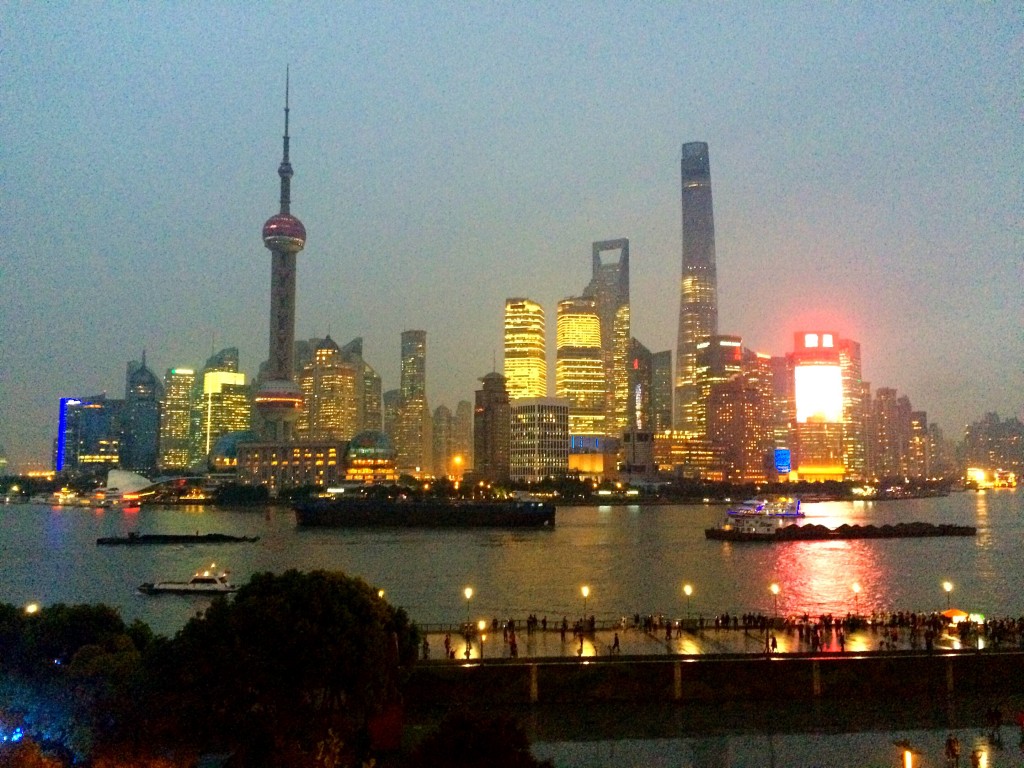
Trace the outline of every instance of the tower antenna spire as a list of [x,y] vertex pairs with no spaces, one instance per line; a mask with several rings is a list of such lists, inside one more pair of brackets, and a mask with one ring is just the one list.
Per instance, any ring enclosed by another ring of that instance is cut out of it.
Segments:
[[280,213],[290,214],[290,182],[293,172],[289,157],[289,115],[290,109],[289,105],[290,87],[290,67],[286,65],[286,87],[284,113],[285,122],[283,140],[283,154],[281,163],[278,171],[281,182],[280,197]]

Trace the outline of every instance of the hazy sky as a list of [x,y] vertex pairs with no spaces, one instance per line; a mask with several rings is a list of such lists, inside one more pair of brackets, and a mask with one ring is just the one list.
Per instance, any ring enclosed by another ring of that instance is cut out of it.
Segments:
[[986,411],[1022,416],[1024,341],[1024,7],[1019,3],[298,3],[6,3],[0,13],[0,223],[7,245],[0,256],[0,438],[13,462],[48,461],[61,396],[123,395],[125,363],[145,350],[151,369],[200,365],[213,348],[239,346],[244,370],[253,375],[267,352],[270,258],[260,239],[261,224],[277,210],[285,65],[291,65],[293,211],[306,225],[309,240],[299,259],[297,336],[364,337],[364,354],[390,388],[397,387],[401,330],[427,330],[429,406],[471,398],[479,377],[501,362],[503,299],[529,296],[547,309],[551,361],[556,300],[579,293],[589,280],[592,241],[630,238],[633,334],[654,351],[676,347],[681,260],[678,159],[682,142],[709,142],[716,226],[720,332],[742,335],[746,346],[777,355],[791,350],[793,331],[813,325],[861,342],[865,380],[898,389],[954,436]]

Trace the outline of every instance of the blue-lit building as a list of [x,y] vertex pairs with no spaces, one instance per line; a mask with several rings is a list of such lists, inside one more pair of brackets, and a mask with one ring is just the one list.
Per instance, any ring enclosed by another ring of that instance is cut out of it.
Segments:
[[60,402],[58,433],[55,449],[54,468],[58,471],[82,471],[104,467],[110,468],[119,466],[121,442],[121,423],[124,401],[108,399],[105,394],[82,398],[62,398]]

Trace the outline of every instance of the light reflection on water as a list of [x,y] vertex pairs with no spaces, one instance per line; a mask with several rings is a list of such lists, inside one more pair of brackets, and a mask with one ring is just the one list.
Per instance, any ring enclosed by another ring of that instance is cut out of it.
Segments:
[[[447,623],[472,618],[528,614],[573,621],[583,613],[582,585],[591,587],[586,611],[606,619],[640,612],[683,616],[689,606],[681,585],[692,584],[691,613],[773,611],[776,605],[768,585],[779,583],[778,608],[782,613],[843,614],[852,610],[941,610],[947,606],[941,582],[953,581],[952,605],[993,616],[1024,613],[1020,595],[1024,492],[957,493],[945,498],[879,502],[837,502],[805,504],[806,522],[834,527],[843,523],[876,524],[917,521],[977,525],[978,537],[749,544],[708,541],[702,533],[725,513],[722,505],[559,508],[557,525],[552,531],[297,530],[289,510],[227,511],[208,508],[145,508],[137,512],[55,509],[29,505],[0,507],[4,576],[0,581],[0,602],[104,602],[117,606],[127,619],[141,618],[160,632],[172,632],[205,604],[200,598],[140,597],[134,589],[142,581],[185,578],[197,568],[215,561],[231,569],[235,582],[245,582],[254,571],[323,568],[344,570],[386,590],[389,600],[404,607],[420,623]],[[155,547],[96,547],[95,538],[129,532],[215,532],[262,537],[256,544]],[[461,590],[468,584],[476,591],[468,606]],[[857,598],[852,591],[854,581],[863,587]]]

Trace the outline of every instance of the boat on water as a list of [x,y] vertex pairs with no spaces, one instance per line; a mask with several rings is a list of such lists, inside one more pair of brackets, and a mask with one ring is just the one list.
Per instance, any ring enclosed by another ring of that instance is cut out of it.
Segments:
[[301,527],[399,527],[454,528],[490,527],[495,528],[551,528],[555,522],[555,506],[542,501],[523,499],[453,499],[417,496],[396,491],[348,492],[310,498],[299,502],[294,507],[297,524]]
[[727,510],[727,516],[734,518],[746,518],[750,517],[761,518],[801,518],[806,515],[801,509],[801,500],[797,498],[783,497],[776,499],[749,499],[736,506]]
[[136,532],[129,532],[125,537],[101,537],[96,540],[97,545],[104,546],[110,546],[123,545],[127,546],[138,545],[199,544],[246,543],[252,543],[258,541],[260,537],[235,536],[221,533],[193,534],[140,534]]
[[818,525],[798,525],[784,518],[756,516],[736,517],[727,517],[715,527],[704,530],[706,539],[742,542],[824,541],[831,540],[956,536],[976,536],[976,527],[945,524],[936,525],[924,522],[899,523],[894,525],[855,525],[845,524],[835,528]]
[[224,570],[218,572],[214,563],[209,568],[197,572],[186,582],[175,582],[171,581],[144,583],[137,588],[139,592],[150,595],[161,594],[206,595],[229,594],[237,591],[238,587],[228,582],[228,572]]

